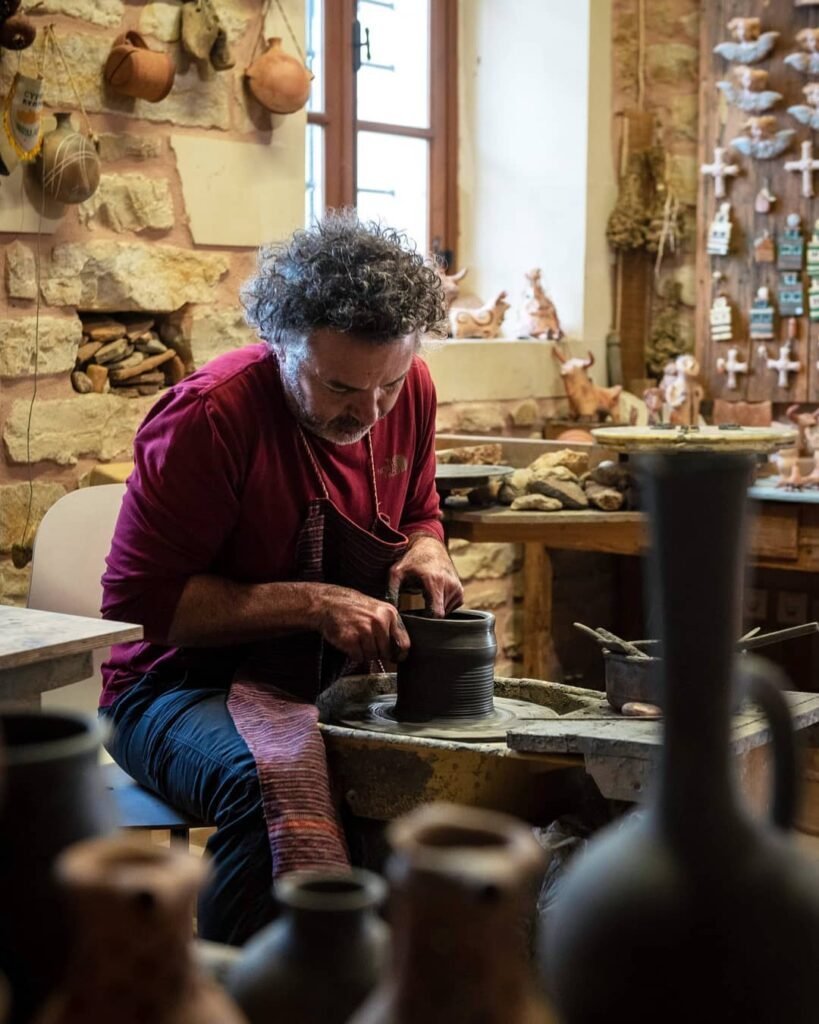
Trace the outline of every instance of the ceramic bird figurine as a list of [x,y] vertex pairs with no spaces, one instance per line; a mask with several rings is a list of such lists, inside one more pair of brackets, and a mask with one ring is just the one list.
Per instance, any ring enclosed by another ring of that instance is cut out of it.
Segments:
[[779,155],[788,149],[796,133],[794,129],[783,129],[776,131],[777,124],[776,117],[769,115],[751,116],[742,127],[746,134],[731,140],[730,146],[744,155],[758,159],[771,159]]
[[802,91],[806,99],[806,104],[792,106],[788,108],[788,112],[797,119],[800,123],[808,125],[814,130],[819,130],[819,83],[813,82],[805,86]]
[[767,57],[773,49],[779,34],[773,30],[761,34],[761,20],[756,17],[737,17],[730,20],[727,27],[733,37],[731,41],[723,42],[714,47],[714,52],[727,60],[745,64],[755,63]]
[[756,113],[767,110],[774,106],[782,97],[780,93],[766,89],[768,72],[762,69],[753,69],[746,66],[741,66],[734,69],[732,73],[734,81],[720,81],[716,83],[717,87],[725,96],[728,102],[747,112]]
[[799,31],[796,36],[796,40],[802,51],[797,51],[786,56],[783,61],[791,67],[804,74],[819,74],[819,28],[806,28]]

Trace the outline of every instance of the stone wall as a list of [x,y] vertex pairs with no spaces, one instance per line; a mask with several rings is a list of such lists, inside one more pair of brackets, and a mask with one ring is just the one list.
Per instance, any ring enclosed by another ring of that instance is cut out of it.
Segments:
[[613,0],[613,135],[617,145],[622,128],[621,112],[638,107],[639,91],[639,41],[640,3],[644,9],[644,109],[655,114],[658,136],[667,153],[672,186],[684,209],[685,227],[682,250],[676,255],[665,258],[655,292],[652,314],[655,318],[661,310],[661,298],[666,280],[671,277],[681,284],[680,333],[690,347],[694,345],[694,309],[696,302],[695,248],[695,222],[698,176],[697,143],[698,133],[699,35],[699,0]]
[[[244,87],[243,74],[261,32],[258,0],[219,0],[217,7],[237,59],[233,70],[217,72],[188,58],[179,44],[181,0],[128,4],[120,0],[41,0],[32,16],[39,29],[53,23],[71,75],[51,53],[44,66],[47,131],[57,110],[72,110],[74,128],[85,127],[74,92],[75,86],[99,143],[102,176],[97,193],[79,206],[42,205],[31,170],[20,167],[0,181],[0,250],[4,255],[0,311],[0,603],[24,603],[30,567],[14,567],[11,547],[29,543],[43,514],[58,497],[81,484],[94,463],[129,458],[134,431],[156,398],[75,393],[69,378],[82,337],[79,313],[184,313],[188,327],[189,365],[199,366],[220,352],[254,339],[238,308],[238,288],[254,267],[254,249],[264,241],[284,236],[304,221],[304,113],[275,118],[257,104]],[[102,68],[115,36],[130,28],[140,29],[151,48],[171,50],[178,68],[173,88],[166,100],[154,104],[113,95],[103,83]],[[18,61],[6,51],[0,61],[0,95],[5,95]],[[274,4],[263,36],[284,35],[286,49],[292,48]],[[302,0],[285,0],[290,23],[300,32],[304,21]],[[21,54],[21,71],[35,72],[42,32],[33,48]]]

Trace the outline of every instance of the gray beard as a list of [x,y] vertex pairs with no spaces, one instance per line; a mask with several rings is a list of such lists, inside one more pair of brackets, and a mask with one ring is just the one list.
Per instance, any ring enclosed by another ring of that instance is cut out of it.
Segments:
[[299,424],[311,433],[323,440],[342,446],[348,446],[359,442],[369,433],[369,429],[360,427],[356,430],[351,423],[348,430],[346,422],[333,426],[337,421],[324,422],[308,412],[306,398],[295,373],[289,371],[279,363],[279,370],[286,402],[290,411]]

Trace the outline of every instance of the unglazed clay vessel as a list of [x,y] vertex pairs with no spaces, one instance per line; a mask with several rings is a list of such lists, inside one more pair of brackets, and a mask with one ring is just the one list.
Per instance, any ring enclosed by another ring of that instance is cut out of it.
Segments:
[[84,202],[97,190],[100,178],[100,162],[93,142],[72,127],[70,113],[56,113],[57,127],[44,137],[42,148],[33,172],[36,181],[40,183],[46,195],[58,202],[72,204]]
[[[651,532],[651,555],[647,560],[652,608],[658,611],[663,658],[659,664],[664,722],[664,741],[656,788],[647,810],[599,835],[569,869],[546,920],[542,967],[562,1022],[574,1024],[626,1019],[631,1024],[686,1024],[698,1020],[769,1024],[808,1024],[816,1021],[816,980],[819,967],[819,871],[798,852],[786,829],[793,818],[795,772],[791,719],[780,693],[771,682],[771,667],[746,655],[737,661],[733,650],[740,623],[747,501],[754,454],[730,450],[729,438],[719,438],[728,450],[635,455]],[[743,675],[771,722],[775,773],[772,824],[753,821],[739,800],[729,744],[735,676]]]
[[244,1019],[225,993],[197,970],[192,954],[192,932],[195,897],[207,872],[206,861],[175,848],[148,844],[126,837],[86,841],[67,849],[58,860],[55,873],[64,892],[72,923],[71,955],[62,987],[49,1002],[35,1024],[212,1024],[243,1024]]
[[394,936],[391,971],[349,1024],[553,1024],[553,1018],[538,991],[528,952],[526,922],[534,910],[537,886],[545,866],[545,857],[527,825],[513,818],[494,812],[441,803],[426,805],[393,822],[387,829],[392,851],[387,870],[391,886],[390,915]]
[[104,79],[114,91],[127,96],[143,99],[150,102],[159,102],[167,96],[173,85],[176,69],[172,57],[164,51],[154,51],[150,49],[141,34],[132,30],[117,37],[107,59],[104,70]]
[[292,1024],[345,1024],[375,986],[386,966],[389,940],[387,927],[377,914],[387,890],[380,876],[361,870],[347,872],[298,871],[281,876],[275,883],[275,894],[283,914],[248,943],[237,966],[230,973],[227,987],[251,1024],[269,1024],[273,1021],[286,1021]]
[[409,635],[411,644],[408,656],[398,665],[395,716],[399,721],[420,722],[441,718],[461,718],[486,716],[493,711],[494,671],[497,647],[494,631],[495,616],[485,611],[461,609],[443,618],[435,618],[424,612],[402,614],[402,620]]
[[96,719],[80,714],[12,711],[0,712],[0,728],[5,748],[5,783],[0,808],[0,973],[6,976],[12,991],[11,1024],[28,1021],[35,1007],[46,997],[62,972],[68,947],[65,921],[52,873],[54,858],[71,843],[110,831],[114,825],[114,809],[100,775],[98,764],[102,733]]
[[246,76],[250,90],[262,106],[274,113],[281,114],[293,113],[304,106],[309,97],[313,74],[297,59],[284,51],[281,38],[267,39],[268,49],[247,68]]

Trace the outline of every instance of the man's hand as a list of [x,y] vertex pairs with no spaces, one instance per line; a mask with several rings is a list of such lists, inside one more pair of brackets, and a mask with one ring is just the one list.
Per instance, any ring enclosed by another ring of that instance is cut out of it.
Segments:
[[447,551],[443,544],[434,536],[419,533],[410,538],[410,546],[404,555],[392,568],[389,579],[389,593],[396,603],[400,587],[407,582],[418,583],[424,591],[427,609],[436,617],[444,617],[463,603],[463,588]]
[[386,602],[376,600],[352,589],[329,585],[317,585],[319,608],[317,619],[317,628],[325,640],[356,662],[404,660],[409,650],[410,641],[396,607]]

